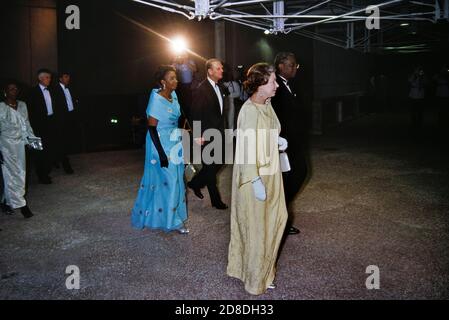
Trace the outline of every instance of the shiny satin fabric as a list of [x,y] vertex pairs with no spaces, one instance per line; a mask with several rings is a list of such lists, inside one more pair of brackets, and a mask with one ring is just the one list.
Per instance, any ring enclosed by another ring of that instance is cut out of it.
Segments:
[[[247,292],[254,295],[259,295],[265,293],[268,287],[274,282],[277,256],[288,216],[279,161],[278,140],[280,129],[280,124],[271,104],[259,105],[247,100],[241,109],[238,119],[237,129],[246,130],[251,129],[263,132],[269,130],[276,135],[255,134],[257,142],[245,144],[244,140],[237,132],[236,160],[234,164],[232,184],[231,220],[231,238],[229,246],[227,274],[243,281]],[[266,191],[266,201],[256,200],[253,189],[252,181],[259,176],[261,177]],[[240,161],[240,150],[257,156],[254,163]]]
[[15,110],[3,102],[0,103],[0,146],[4,161],[2,165],[2,169],[4,184],[4,193],[3,197],[7,205],[14,209],[26,206],[25,195],[26,163],[25,146],[28,142],[28,138],[32,138],[37,139],[34,134],[28,119],[27,105],[23,102],[18,100],[17,110]]

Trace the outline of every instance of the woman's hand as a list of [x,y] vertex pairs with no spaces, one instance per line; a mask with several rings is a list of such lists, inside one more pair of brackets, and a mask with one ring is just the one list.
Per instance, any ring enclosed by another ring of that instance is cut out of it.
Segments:
[[278,139],[279,152],[280,151],[285,151],[287,149],[288,145],[288,143],[286,139],[279,136]]
[[167,156],[164,153],[161,157],[160,155],[160,164],[161,168],[168,168],[168,164],[169,165]]

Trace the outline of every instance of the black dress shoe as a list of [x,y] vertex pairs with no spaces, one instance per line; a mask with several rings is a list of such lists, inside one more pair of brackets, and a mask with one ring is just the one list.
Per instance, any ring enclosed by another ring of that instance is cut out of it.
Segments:
[[203,199],[204,197],[204,196],[199,188],[195,188],[191,186],[190,182],[186,184],[188,185],[187,186],[191,189],[192,189],[194,193],[198,198]]
[[292,235],[299,234],[300,232],[300,230],[292,226],[288,228],[288,235]]
[[213,204],[211,205],[217,209],[222,210],[228,209],[228,206],[222,202],[215,204]]
[[39,179],[39,183],[42,184],[51,184],[52,182],[51,178],[47,176],[48,177],[40,177]]
[[33,215],[33,214],[29,208],[27,207],[29,206],[25,206],[21,208],[21,212],[23,216],[27,219],[32,217]]
[[8,205],[6,204],[2,204],[2,211],[7,215],[12,215],[14,214],[14,210]]

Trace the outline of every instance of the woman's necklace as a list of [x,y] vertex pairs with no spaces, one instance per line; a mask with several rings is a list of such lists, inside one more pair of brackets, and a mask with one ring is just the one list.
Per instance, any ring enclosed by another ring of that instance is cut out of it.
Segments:
[[173,98],[169,95],[166,96],[165,94],[161,94],[164,98],[170,102],[170,103],[173,102]]
[[11,103],[7,101],[5,101],[7,105],[15,109],[17,108],[17,102],[13,103]]

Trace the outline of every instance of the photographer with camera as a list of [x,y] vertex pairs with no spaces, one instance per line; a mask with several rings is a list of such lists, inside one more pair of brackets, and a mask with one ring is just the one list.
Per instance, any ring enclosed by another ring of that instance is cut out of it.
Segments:
[[197,73],[197,68],[196,64],[193,60],[189,58],[187,53],[183,53],[175,57],[173,64],[176,70],[177,76],[179,80],[178,88],[176,90],[180,104],[186,116],[188,117],[190,116],[190,112],[192,100],[192,89],[193,91],[192,84],[196,71]]
[[426,91],[428,84],[428,80],[422,67],[418,66],[410,76],[408,80],[410,85],[410,90],[409,94],[413,134],[417,134],[421,130],[423,123],[423,116],[425,105]]

